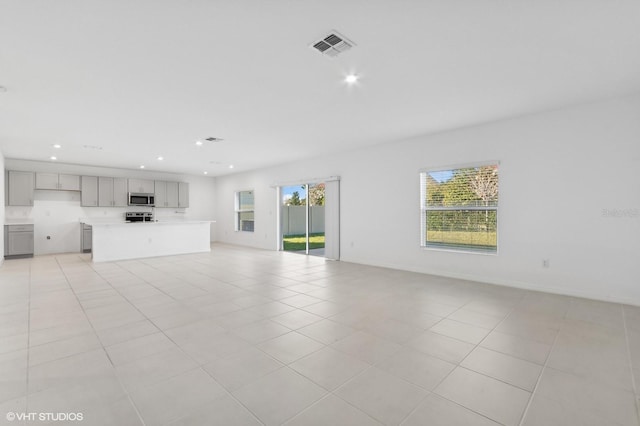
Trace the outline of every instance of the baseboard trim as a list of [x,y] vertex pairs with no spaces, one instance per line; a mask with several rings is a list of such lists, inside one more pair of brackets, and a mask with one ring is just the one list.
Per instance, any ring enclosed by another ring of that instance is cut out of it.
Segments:
[[590,292],[574,291],[547,285],[535,285],[526,281],[497,279],[489,277],[480,277],[476,275],[455,273],[449,271],[433,270],[423,270],[415,268],[408,268],[405,266],[382,262],[372,263],[357,259],[350,259],[348,260],[343,258],[341,261],[345,262],[404,271],[412,272],[449,278],[459,279],[500,286],[538,292],[549,293],[563,296],[574,297],[607,302],[636,306],[640,307],[640,300]]

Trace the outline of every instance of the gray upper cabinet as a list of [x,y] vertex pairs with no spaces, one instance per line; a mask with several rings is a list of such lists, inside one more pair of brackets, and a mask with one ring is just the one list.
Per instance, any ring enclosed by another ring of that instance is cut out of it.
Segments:
[[179,183],[175,182],[155,181],[155,207],[162,207],[175,208],[179,207]]
[[[98,206],[103,207],[125,207],[128,205],[127,186],[127,178],[99,177],[97,179],[97,192]],[[92,177],[88,177],[87,186],[89,187],[90,195],[85,200],[88,206],[92,206],[92,201],[94,196],[93,191],[94,185]]]
[[184,182],[181,182],[177,185],[179,186],[178,191],[179,198],[178,199],[178,207],[182,208],[186,208],[189,207],[189,184]]
[[58,173],[50,173],[36,172],[35,188],[40,189],[47,190],[45,189],[54,190],[58,189]]
[[113,206],[118,207],[126,207],[128,204],[128,193],[127,178],[113,178],[113,194],[114,202]]
[[76,175],[63,174],[59,174],[58,179],[59,184],[59,188],[57,188],[61,190],[80,191],[80,176]]
[[166,194],[167,182],[161,181],[155,181],[154,185],[155,191],[154,190],[155,196],[155,207],[167,207],[167,199]]
[[43,190],[67,190],[76,191],[80,190],[80,176],[74,175],[52,173],[36,172],[35,184],[35,188]]
[[175,208],[179,206],[179,182],[167,182],[167,206]]
[[81,183],[81,206],[98,206],[98,177],[92,176],[82,176]]
[[34,172],[8,171],[7,177],[8,183],[7,187],[8,189],[7,205],[12,206],[33,206],[34,192]]
[[138,179],[128,179],[128,192],[135,193],[155,193],[154,185],[154,180]]
[[110,207],[114,206],[114,189],[113,178],[107,177],[98,177],[98,206],[106,206]]

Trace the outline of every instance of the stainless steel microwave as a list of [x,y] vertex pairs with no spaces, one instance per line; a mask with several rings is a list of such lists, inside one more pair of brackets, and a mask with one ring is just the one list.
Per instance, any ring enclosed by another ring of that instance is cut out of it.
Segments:
[[153,207],[155,204],[155,195],[151,193],[129,193],[128,200],[128,206],[146,206]]

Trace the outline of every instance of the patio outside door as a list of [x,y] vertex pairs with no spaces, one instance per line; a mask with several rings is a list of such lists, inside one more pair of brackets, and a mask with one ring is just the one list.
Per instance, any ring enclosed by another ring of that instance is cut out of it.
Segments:
[[300,185],[284,186],[280,189],[281,199],[280,213],[281,223],[281,250],[317,256],[325,256],[325,183],[309,183]]

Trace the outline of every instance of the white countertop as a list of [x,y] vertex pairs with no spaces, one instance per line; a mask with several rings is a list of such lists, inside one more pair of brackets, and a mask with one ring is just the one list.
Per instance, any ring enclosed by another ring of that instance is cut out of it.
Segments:
[[22,219],[12,219],[6,218],[5,221],[5,225],[33,225],[34,223],[33,219],[26,218]]
[[122,220],[112,219],[96,219],[86,218],[79,221],[81,223],[93,226],[142,226],[165,225],[172,225],[210,223],[216,222],[212,220],[196,220],[174,219],[159,219],[158,221],[148,222],[127,222]]

